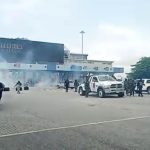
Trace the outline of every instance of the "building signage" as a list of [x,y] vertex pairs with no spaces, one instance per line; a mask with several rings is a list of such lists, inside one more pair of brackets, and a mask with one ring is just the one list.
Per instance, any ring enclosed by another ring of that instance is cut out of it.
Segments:
[[56,70],[63,71],[84,71],[99,72],[112,72],[112,68],[110,67],[111,68],[107,67],[103,68],[102,67],[94,66],[87,66],[80,64],[66,64],[62,65],[56,65]]
[[63,63],[64,61],[64,44],[54,43],[43,42],[26,40],[20,39],[14,39],[0,38],[0,62],[4,62],[13,63],[17,62],[22,63],[43,63],[52,62]]
[[47,65],[45,64],[30,64],[16,63],[0,63],[0,69],[7,70],[47,70]]
[[12,49],[23,49],[23,48],[22,44],[15,44],[11,43],[13,44],[9,43],[0,43],[0,48],[3,49],[7,49],[11,50]]

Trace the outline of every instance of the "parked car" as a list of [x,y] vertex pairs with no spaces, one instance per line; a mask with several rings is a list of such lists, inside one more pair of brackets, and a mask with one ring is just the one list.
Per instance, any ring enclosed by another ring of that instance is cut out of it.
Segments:
[[[57,84],[57,88],[65,88],[64,82],[60,82]],[[73,89],[74,87],[74,83],[71,79],[69,82],[69,88]]]

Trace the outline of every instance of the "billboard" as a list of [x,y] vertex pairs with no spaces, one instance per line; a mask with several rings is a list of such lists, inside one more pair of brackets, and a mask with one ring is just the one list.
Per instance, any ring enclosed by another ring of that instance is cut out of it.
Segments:
[[21,39],[14,39],[0,38],[0,62],[4,62],[13,63],[17,62],[22,63],[39,63],[56,62],[63,63],[64,61],[64,44],[51,43],[34,41],[27,40]]

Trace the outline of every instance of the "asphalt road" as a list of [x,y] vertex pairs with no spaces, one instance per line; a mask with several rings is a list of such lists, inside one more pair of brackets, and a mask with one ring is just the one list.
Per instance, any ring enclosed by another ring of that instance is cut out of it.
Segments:
[[4,93],[2,101],[0,105],[0,150],[102,150],[146,150],[150,149],[150,95],[144,95],[144,97],[128,97],[120,98],[116,97],[98,98],[93,95],[88,98],[82,97],[70,90],[67,94],[64,90],[48,89],[43,89],[38,88],[27,91],[24,91],[19,95],[13,91]]

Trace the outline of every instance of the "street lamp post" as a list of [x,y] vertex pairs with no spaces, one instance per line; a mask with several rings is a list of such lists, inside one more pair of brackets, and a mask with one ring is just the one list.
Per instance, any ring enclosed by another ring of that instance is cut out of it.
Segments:
[[82,39],[82,64],[83,62],[83,35],[85,32],[83,30],[79,33],[81,33]]

